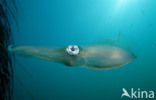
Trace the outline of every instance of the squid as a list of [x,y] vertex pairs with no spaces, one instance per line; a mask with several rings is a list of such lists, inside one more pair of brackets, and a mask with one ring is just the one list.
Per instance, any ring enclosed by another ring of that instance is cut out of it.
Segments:
[[102,70],[106,69],[110,69],[119,67],[125,65],[129,63],[134,59],[137,57],[132,53],[124,49],[120,48],[116,46],[108,45],[90,45],[84,46],[72,45],[68,45],[68,46],[60,48],[47,48],[28,46],[10,46],[8,47],[8,51],[11,53],[13,53],[18,56],[27,57],[32,57],[49,61],[58,63],[63,64],[70,67],[75,66],[85,68]]

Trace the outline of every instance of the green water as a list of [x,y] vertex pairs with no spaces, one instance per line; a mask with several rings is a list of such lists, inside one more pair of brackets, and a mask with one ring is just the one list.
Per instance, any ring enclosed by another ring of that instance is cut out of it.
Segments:
[[[44,61],[36,59],[17,57],[17,62],[19,62],[26,68],[28,72],[23,71],[23,69],[18,63],[15,67],[15,73],[14,100],[31,100],[33,95],[34,100],[114,100],[127,99],[126,97],[121,99],[121,94],[123,93],[122,88],[126,88],[129,92],[131,88],[137,89],[139,88],[142,90],[152,90],[156,92],[156,41],[156,6],[155,8],[156,0],[17,0],[18,15],[17,17],[18,23],[18,27],[14,27],[14,36],[15,44],[19,45],[23,45],[42,46],[51,47],[55,46],[60,47],[65,46],[70,44],[85,45],[91,44],[98,40],[99,41],[107,39],[112,39],[117,37],[120,32],[120,40],[122,40],[123,44],[136,54],[137,58],[130,63],[122,67],[110,70],[101,70],[103,71],[85,69],[77,67],[68,67],[64,65],[56,63]],[[21,80],[24,85],[23,87],[17,80]]]

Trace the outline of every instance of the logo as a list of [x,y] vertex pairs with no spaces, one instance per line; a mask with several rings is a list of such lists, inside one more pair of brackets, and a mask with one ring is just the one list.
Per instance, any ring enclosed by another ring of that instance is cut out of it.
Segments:
[[141,99],[145,98],[148,99],[154,99],[155,98],[155,94],[154,91],[150,90],[151,91],[141,90],[140,88],[136,89],[131,88],[130,91],[129,91],[124,88],[122,88],[123,94],[122,92],[121,98],[127,97],[128,98],[133,98],[138,99],[136,98]]

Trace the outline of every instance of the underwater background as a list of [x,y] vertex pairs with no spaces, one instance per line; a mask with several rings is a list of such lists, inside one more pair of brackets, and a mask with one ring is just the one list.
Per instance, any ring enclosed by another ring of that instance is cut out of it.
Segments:
[[103,42],[106,39],[114,39],[120,34],[119,40],[122,40],[122,43],[127,47],[138,57],[130,63],[124,66],[117,68],[109,70],[101,70],[103,71],[96,70],[86,69],[78,67],[68,67],[64,65],[60,64],[36,59],[28,58],[16,57],[15,61],[14,72],[15,76],[14,81],[14,100],[84,100],[114,100],[127,99],[125,98],[121,98],[122,88],[126,88],[128,91],[132,88],[136,89],[140,88],[142,90],[152,90],[156,92],[156,20],[156,12],[155,8],[156,0],[17,0],[17,5],[18,11],[16,19],[17,19],[18,25],[13,25],[13,29],[14,41],[16,45],[27,45],[49,47],[61,47],[66,46],[70,44],[83,45],[90,45],[97,41],[97,43]]

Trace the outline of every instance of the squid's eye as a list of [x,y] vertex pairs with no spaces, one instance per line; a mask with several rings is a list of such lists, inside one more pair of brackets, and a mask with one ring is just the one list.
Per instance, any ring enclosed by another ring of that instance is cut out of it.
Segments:
[[79,47],[76,45],[70,45],[66,48],[66,52],[70,55],[78,55],[79,53]]

